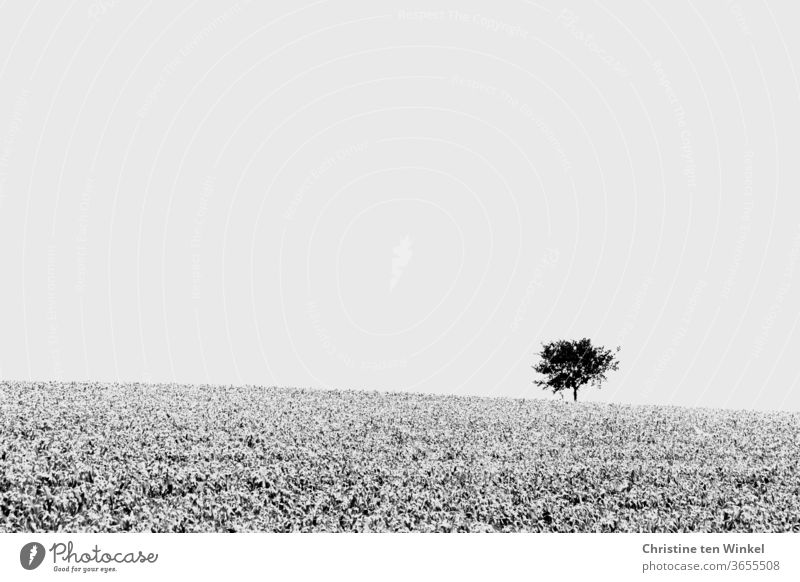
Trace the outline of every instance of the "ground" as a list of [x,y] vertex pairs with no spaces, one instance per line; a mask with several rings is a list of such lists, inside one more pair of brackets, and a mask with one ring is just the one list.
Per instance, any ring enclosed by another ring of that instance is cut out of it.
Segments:
[[536,400],[254,387],[37,383],[0,383],[0,531],[160,531],[550,531],[573,532],[800,531],[800,414],[710,410],[672,407],[640,407]]

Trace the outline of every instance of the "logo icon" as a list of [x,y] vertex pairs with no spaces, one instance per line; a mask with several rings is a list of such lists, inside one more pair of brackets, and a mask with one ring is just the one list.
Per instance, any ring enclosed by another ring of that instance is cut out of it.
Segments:
[[394,290],[402,275],[405,268],[410,262],[413,255],[412,246],[413,242],[410,235],[406,235],[393,249],[394,256],[392,260],[392,276],[390,282],[390,292]]
[[20,562],[23,568],[27,570],[33,570],[40,566],[45,557],[45,549],[43,545],[37,542],[30,542],[23,546],[20,552]]

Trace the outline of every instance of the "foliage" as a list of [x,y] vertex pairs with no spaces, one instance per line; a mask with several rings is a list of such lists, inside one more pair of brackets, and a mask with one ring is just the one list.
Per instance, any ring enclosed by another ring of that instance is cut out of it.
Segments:
[[800,531],[800,414],[586,404],[578,408],[551,401],[366,392],[207,386],[0,383],[0,532],[443,531],[641,531],[645,532]]
[[615,357],[615,353],[620,351],[619,346],[613,351],[602,346],[593,346],[588,338],[584,338],[580,340],[560,340],[544,344],[540,353],[540,361],[532,368],[538,373],[547,377],[543,380],[536,380],[534,383],[546,389],[552,389],[553,394],[563,390],[572,390],[576,402],[579,388],[589,383],[599,388],[606,379],[606,374],[610,371],[617,371],[619,363]]

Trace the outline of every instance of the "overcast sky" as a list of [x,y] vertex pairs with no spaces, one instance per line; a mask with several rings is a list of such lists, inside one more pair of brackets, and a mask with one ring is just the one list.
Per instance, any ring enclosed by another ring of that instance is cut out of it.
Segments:
[[0,379],[110,380],[307,386],[553,398],[532,384],[534,353],[543,340],[587,337],[604,346],[621,346],[621,367],[600,391],[584,390],[587,401],[800,410],[800,103],[798,9],[794,2],[579,2],[564,8],[537,2],[424,2],[400,12],[391,2],[165,2],[89,1],[35,4],[11,0],[0,11]]

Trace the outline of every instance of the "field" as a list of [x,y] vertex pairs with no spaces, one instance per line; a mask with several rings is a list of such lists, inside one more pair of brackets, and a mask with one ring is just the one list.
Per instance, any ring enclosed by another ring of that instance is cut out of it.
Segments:
[[154,531],[159,532],[234,531],[545,531],[571,532],[800,531],[800,415],[660,407],[638,407],[531,400],[249,387],[0,383],[0,532]]

